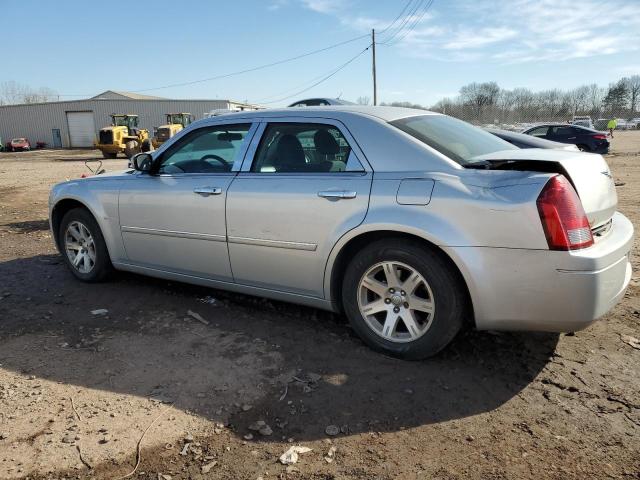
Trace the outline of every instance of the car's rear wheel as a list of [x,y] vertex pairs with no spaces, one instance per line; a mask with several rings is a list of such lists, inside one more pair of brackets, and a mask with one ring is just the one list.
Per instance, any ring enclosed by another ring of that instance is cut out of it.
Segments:
[[375,350],[406,359],[422,359],[436,354],[451,341],[462,327],[467,309],[466,290],[457,273],[442,254],[420,244],[402,239],[389,239],[374,242],[358,253],[347,267],[342,288],[343,306],[353,328],[366,343]]
[[103,158],[108,159],[115,159],[117,156],[117,152],[112,152],[102,151]]
[[590,152],[590,151],[589,147],[583,144],[578,144],[577,147],[580,151],[586,152]]
[[113,269],[102,233],[96,221],[90,212],[83,208],[75,208],[65,214],[59,227],[59,244],[65,262],[75,276],[79,279],[86,282],[97,282],[104,281],[113,273]]

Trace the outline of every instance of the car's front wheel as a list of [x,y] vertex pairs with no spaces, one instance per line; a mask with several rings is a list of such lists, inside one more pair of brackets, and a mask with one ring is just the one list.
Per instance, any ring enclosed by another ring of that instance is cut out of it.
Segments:
[[442,254],[418,243],[398,238],[374,242],[359,252],[348,265],[342,287],[343,306],[353,328],[364,341],[374,349],[395,356],[408,359],[422,359],[436,354],[451,341],[462,327],[467,310],[467,298],[465,288],[457,273]]
[[99,282],[108,278],[114,270],[111,263],[105,241],[97,222],[89,211],[83,208],[75,208],[65,214],[59,228],[59,244],[64,259],[74,276],[85,282]]

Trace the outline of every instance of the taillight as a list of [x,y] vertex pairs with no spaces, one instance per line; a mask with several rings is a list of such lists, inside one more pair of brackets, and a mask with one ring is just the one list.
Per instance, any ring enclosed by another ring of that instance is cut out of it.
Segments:
[[560,175],[551,178],[544,187],[537,200],[537,207],[550,250],[572,250],[590,247],[594,242],[589,223],[581,202],[574,188],[564,176]]
[[605,140],[607,137],[607,135],[601,134],[595,134],[597,135],[593,135],[592,138],[600,140]]

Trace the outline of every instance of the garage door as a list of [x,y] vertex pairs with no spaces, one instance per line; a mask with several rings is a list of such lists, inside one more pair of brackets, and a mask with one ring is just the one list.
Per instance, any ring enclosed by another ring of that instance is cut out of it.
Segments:
[[67,112],[68,131],[69,131],[70,146],[78,148],[85,147],[92,147],[96,132],[95,128],[93,112]]

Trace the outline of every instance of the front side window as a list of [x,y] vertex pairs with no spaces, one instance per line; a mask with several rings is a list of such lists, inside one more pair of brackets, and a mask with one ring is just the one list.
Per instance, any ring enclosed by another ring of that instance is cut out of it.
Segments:
[[191,132],[170,148],[162,155],[158,173],[163,174],[204,173],[220,173],[231,172],[236,158],[243,149],[251,124],[234,124],[199,128]]
[[443,115],[422,115],[396,120],[389,123],[424,143],[456,162],[462,165],[473,163],[475,157],[504,150],[515,150],[519,149],[506,141],[463,121]]
[[317,173],[340,172],[362,172],[363,168],[353,153],[346,139],[337,127],[325,124],[303,123],[271,123],[265,130],[252,166],[251,171],[263,173]]

